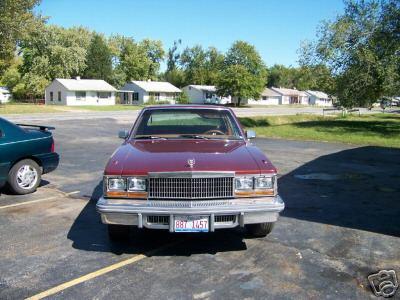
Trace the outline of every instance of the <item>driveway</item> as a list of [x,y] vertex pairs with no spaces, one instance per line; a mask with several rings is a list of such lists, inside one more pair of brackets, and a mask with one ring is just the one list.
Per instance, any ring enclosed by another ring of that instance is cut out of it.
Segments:
[[129,117],[118,119],[111,117],[63,120],[45,120],[46,124],[55,126],[56,149],[61,155],[61,166],[54,172],[44,176],[44,182],[35,194],[24,196],[0,195],[0,299],[24,298],[37,295],[36,300],[46,296],[52,299],[108,299],[157,298],[182,299],[261,298],[265,299],[374,298],[366,276],[382,269],[394,269],[400,277],[400,188],[399,184],[400,150],[377,147],[358,147],[340,144],[261,139],[254,142],[266,152],[279,169],[279,191],[286,203],[286,208],[271,234],[265,239],[252,239],[240,230],[223,231],[202,235],[146,231],[134,232],[126,243],[112,244],[108,241],[106,229],[95,210],[95,203],[101,193],[101,177],[106,160],[121,142],[116,136],[117,130],[131,127],[134,117],[131,111]]

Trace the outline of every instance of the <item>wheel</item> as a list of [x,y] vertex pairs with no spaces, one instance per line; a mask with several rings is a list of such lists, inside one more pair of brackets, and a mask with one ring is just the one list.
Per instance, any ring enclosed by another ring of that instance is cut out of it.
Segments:
[[115,241],[122,241],[128,238],[129,236],[130,229],[129,226],[124,225],[120,225],[108,224],[108,233],[110,240]]
[[274,223],[259,223],[257,224],[250,224],[246,225],[246,228],[250,235],[256,237],[264,237],[268,235],[272,230],[274,225]]
[[35,191],[39,185],[41,181],[41,175],[42,171],[38,164],[34,161],[29,159],[25,159],[20,161],[13,166],[9,172],[8,176],[8,180],[7,182],[11,191],[19,195],[31,193]]

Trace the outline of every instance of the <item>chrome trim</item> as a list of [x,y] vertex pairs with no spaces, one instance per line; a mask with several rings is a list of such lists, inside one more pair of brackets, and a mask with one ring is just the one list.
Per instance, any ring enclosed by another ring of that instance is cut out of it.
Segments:
[[[117,224],[138,226],[139,228],[164,229],[174,232],[174,217],[177,215],[194,215],[209,216],[210,224],[209,231],[224,228],[232,228],[249,224],[277,221],[279,214],[284,208],[284,203],[279,196],[271,197],[241,199],[221,200],[189,201],[155,201],[157,202],[142,200],[108,199],[101,197],[97,203],[96,208],[101,215],[102,222],[106,224]],[[155,216],[153,215],[169,216],[169,225],[157,224],[152,224],[147,222],[147,216]],[[215,216],[220,216],[223,215],[236,215],[235,222],[225,223],[215,222]],[[179,206],[173,207],[171,203],[180,204],[183,202],[190,205]],[[198,205],[199,202],[204,202],[208,205]]]
[[197,200],[206,199],[212,199],[233,198],[234,196],[233,190],[234,182],[234,177],[172,177],[149,177],[148,188],[148,199],[172,199],[170,200],[179,199],[188,200],[199,199]]
[[148,176],[150,177],[157,178],[204,178],[225,177],[235,177],[235,172],[227,171],[180,171],[176,172],[148,172]]

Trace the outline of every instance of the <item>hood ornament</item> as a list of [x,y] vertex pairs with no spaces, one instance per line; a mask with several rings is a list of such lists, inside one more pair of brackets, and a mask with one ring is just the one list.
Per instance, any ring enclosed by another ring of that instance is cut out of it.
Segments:
[[192,168],[194,167],[195,163],[195,159],[188,159],[187,162],[189,167]]

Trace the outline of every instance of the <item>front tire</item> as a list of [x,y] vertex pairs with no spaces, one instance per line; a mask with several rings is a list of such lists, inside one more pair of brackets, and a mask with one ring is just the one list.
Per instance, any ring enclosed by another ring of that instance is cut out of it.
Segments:
[[121,241],[126,240],[129,236],[130,229],[129,226],[123,225],[108,224],[107,226],[108,228],[108,233],[110,240],[115,241]]
[[250,224],[246,225],[246,228],[249,234],[254,237],[266,237],[272,230],[274,226],[274,223],[268,222],[266,223]]
[[11,191],[16,194],[22,195],[31,193],[35,191],[39,185],[41,181],[41,176],[42,172],[40,166],[34,161],[30,159],[26,159],[20,161],[13,166],[10,170],[8,176],[8,185]]

